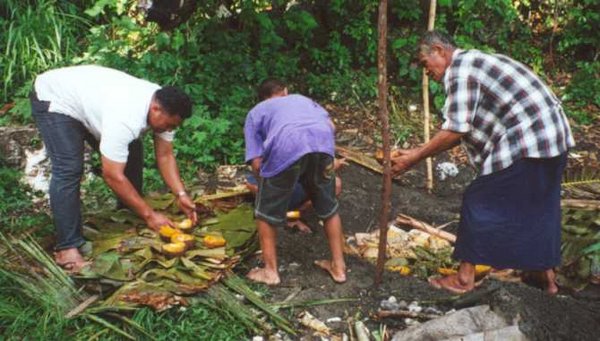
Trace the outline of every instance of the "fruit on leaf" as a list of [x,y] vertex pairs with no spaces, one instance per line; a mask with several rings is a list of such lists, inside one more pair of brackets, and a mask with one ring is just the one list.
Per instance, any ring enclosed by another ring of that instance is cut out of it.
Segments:
[[215,248],[223,246],[226,244],[226,240],[223,237],[214,235],[207,235],[203,238],[203,242],[206,247],[211,248]]
[[184,254],[186,249],[186,244],[182,242],[176,242],[178,243],[173,243],[163,244],[162,247],[162,251],[164,255],[170,258],[177,257],[178,257]]
[[191,219],[187,218],[178,223],[176,225],[177,228],[183,231],[189,231],[193,228]]
[[169,242],[174,234],[180,233],[178,230],[168,225],[162,225],[159,230],[159,234],[162,240],[166,242]]
[[195,243],[195,237],[189,234],[179,233],[178,234],[174,234],[171,238],[171,242],[174,243],[183,242],[188,250],[194,247]]

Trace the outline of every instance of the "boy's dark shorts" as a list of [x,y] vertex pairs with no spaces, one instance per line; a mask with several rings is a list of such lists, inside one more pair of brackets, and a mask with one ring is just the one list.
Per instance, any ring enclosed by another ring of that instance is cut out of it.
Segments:
[[310,199],[318,218],[325,220],[337,213],[338,203],[335,193],[336,178],[334,168],[333,157],[324,153],[310,153],[305,155],[285,170],[273,177],[260,179],[258,193],[255,200],[255,217],[273,225],[280,225],[285,224],[287,209],[293,193],[295,184],[299,181]]

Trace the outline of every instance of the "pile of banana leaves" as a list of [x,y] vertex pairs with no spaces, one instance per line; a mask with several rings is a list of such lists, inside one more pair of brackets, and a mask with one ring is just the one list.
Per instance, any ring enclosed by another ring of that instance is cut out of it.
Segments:
[[563,209],[562,234],[562,244],[561,248],[562,258],[562,263],[559,273],[558,284],[578,290],[585,288],[591,282],[597,282],[600,278],[600,212],[593,210],[571,209]]
[[[204,212],[198,226],[190,233],[196,237],[195,246],[179,257],[169,258],[162,254],[161,248],[164,243],[156,232],[147,228],[143,221],[129,211],[105,211],[88,214],[84,227],[84,234],[87,240],[91,241],[91,250],[87,255],[92,261],[90,266],[83,269],[79,277],[86,282],[88,287],[104,293],[114,292],[104,300],[104,304],[117,307],[132,306],[149,306],[160,311],[179,304],[186,305],[188,296],[204,291],[233,269],[243,257],[256,249],[255,228],[252,209],[250,205],[219,201],[211,203],[197,202]],[[155,209],[167,214],[173,221],[179,221],[185,218],[176,211],[173,194],[151,196],[145,199]],[[207,235],[221,236],[227,241],[224,247],[208,248],[202,242],[202,237]]]

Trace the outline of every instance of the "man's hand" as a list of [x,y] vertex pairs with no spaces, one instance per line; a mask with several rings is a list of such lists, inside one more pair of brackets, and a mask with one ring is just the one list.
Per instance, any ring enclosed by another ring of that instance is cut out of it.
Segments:
[[416,149],[404,150],[400,149],[394,151],[394,157],[391,159],[392,167],[391,169],[393,177],[400,174],[403,173],[416,164],[419,160],[418,154]]
[[154,211],[152,211],[149,216],[145,219],[146,223],[152,230],[157,231],[159,230],[161,226],[166,225],[173,227],[174,225],[172,221],[162,214]]
[[192,199],[186,194],[184,194],[177,197],[177,202],[179,207],[186,215],[192,222],[193,226],[197,223],[197,219],[196,206]]

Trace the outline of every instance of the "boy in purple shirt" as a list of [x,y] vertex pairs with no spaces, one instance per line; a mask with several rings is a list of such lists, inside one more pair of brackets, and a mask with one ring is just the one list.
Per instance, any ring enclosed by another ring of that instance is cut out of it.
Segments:
[[338,204],[335,193],[334,153],[335,149],[334,136],[334,128],[325,110],[309,98],[297,94],[288,95],[287,88],[283,82],[273,79],[268,79],[259,85],[259,103],[248,113],[244,128],[246,148],[246,162],[250,163],[257,179],[259,189],[255,201],[255,215],[264,264],[264,268],[254,268],[246,275],[250,280],[276,286],[280,281],[277,267],[275,226],[285,225],[288,205],[295,185],[299,181],[311,200],[317,216],[324,220],[324,226],[332,256],[332,260],[319,260],[314,263],[328,272],[335,282],[341,283],[346,281],[346,272],[343,254],[343,237],[340,217],[337,212]]

